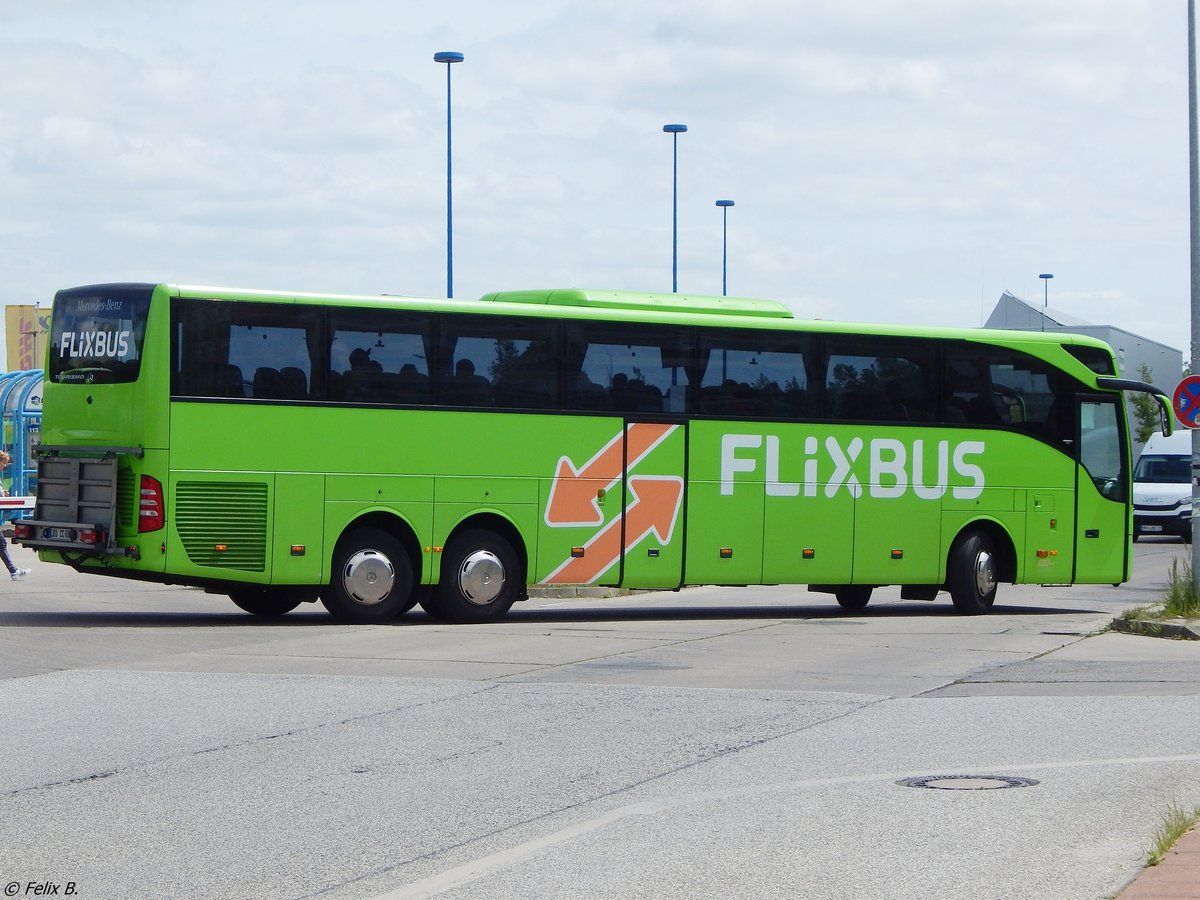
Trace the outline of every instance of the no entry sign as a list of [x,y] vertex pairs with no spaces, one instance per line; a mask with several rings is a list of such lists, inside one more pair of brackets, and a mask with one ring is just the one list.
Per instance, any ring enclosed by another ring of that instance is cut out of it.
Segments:
[[1200,375],[1189,375],[1182,379],[1175,390],[1173,399],[1175,414],[1180,423],[1189,428],[1195,428],[1200,427]]

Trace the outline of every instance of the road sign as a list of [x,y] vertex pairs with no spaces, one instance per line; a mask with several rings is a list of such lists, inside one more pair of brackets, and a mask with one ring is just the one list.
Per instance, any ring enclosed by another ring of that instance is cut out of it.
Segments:
[[1195,428],[1200,427],[1200,375],[1190,375],[1183,378],[1175,390],[1173,400],[1173,406],[1176,417],[1181,424],[1189,428]]

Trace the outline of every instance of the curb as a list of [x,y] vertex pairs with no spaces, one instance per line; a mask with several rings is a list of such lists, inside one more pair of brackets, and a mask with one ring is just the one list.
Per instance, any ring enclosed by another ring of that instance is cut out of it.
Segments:
[[1118,632],[1151,637],[1181,640],[1200,640],[1200,622],[1179,620],[1173,621],[1138,620],[1123,618],[1118,618],[1113,621],[1111,629]]
[[528,593],[529,598],[552,599],[572,599],[576,598],[607,599],[627,596],[637,593],[645,593],[645,591],[630,589],[580,586],[552,587],[539,587],[529,586]]

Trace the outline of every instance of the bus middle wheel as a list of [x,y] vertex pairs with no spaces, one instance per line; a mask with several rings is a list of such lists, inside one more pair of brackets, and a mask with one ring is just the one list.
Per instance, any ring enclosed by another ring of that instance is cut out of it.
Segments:
[[412,607],[413,579],[411,562],[398,540],[385,531],[375,528],[360,528],[345,535],[338,544],[334,554],[330,583],[322,593],[322,603],[337,621],[349,624],[375,624],[389,621]]

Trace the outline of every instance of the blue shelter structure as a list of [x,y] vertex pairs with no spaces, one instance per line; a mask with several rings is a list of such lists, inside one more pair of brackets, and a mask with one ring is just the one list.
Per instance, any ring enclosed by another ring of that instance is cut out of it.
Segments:
[[[43,369],[9,372],[0,374],[0,412],[2,416],[2,437],[0,443],[13,457],[11,470],[1,475],[10,495],[29,496],[36,494],[37,480],[37,461],[36,454],[41,434]],[[12,514],[15,518],[31,515],[32,510],[23,510]]]

